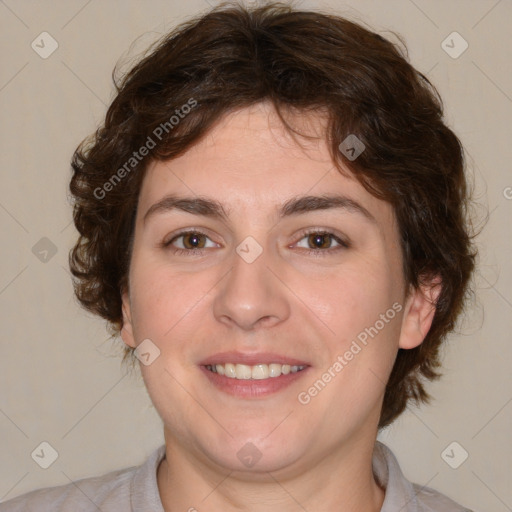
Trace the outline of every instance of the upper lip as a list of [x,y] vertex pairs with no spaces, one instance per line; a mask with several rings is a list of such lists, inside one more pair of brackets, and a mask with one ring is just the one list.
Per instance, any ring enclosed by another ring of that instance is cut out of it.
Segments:
[[203,366],[229,363],[238,364],[243,364],[251,366],[258,364],[270,364],[272,363],[295,366],[310,366],[305,361],[274,353],[267,352],[255,353],[245,353],[237,351],[229,351],[215,354],[198,363]]

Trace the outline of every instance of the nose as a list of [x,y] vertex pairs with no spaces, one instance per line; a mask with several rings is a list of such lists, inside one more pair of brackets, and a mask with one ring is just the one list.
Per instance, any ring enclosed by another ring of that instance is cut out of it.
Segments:
[[219,285],[213,305],[213,312],[216,319],[227,326],[234,327],[247,331],[256,329],[260,327],[271,327],[285,321],[290,313],[290,305],[286,293],[286,288],[275,275],[279,275],[279,262],[271,262],[268,251],[264,250],[254,261],[245,258],[235,251],[233,252],[231,269]]

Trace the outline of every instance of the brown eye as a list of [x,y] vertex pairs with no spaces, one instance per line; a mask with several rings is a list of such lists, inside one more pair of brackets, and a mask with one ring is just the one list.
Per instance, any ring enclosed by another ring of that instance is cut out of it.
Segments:
[[336,251],[346,249],[349,247],[349,243],[330,232],[319,230],[321,231],[313,231],[304,233],[303,237],[296,243],[296,247],[300,248],[315,254],[330,254]]
[[219,246],[214,242],[205,234],[199,231],[190,230],[182,232],[167,242],[162,243],[164,247],[174,248],[175,252],[189,252],[193,253],[196,249],[198,251],[205,249],[215,248]]
[[333,239],[332,235],[328,234],[317,233],[313,233],[308,235],[308,244],[310,248],[315,249],[326,249],[330,248],[332,243]]
[[200,249],[205,247],[206,243],[206,236],[200,233],[191,233],[193,232],[184,234],[180,237],[183,241],[183,247],[187,249]]

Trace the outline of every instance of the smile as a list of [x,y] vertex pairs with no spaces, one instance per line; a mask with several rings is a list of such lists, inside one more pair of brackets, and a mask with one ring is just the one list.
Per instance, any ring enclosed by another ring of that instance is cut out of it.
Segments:
[[304,370],[305,366],[301,366],[275,363],[250,365],[229,363],[224,364],[206,365],[206,369],[212,372],[232,379],[243,380],[259,380],[278,377],[292,373],[296,373]]

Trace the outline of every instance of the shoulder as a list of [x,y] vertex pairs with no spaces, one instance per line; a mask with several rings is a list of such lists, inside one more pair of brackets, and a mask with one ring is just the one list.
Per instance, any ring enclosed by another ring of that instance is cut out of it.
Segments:
[[96,512],[100,510],[104,512],[130,512],[140,504],[148,506],[157,511],[160,504],[156,479],[156,469],[165,452],[165,445],[153,452],[143,465],[118,470],[99,476],[79,480],[63,485],[35,490],[4,502],[0,503],[0,512]]
[[382,443],[377,441],[374,452],[373,463],[374,477],[385,490],[385,497],[381,512],[392,512],[398,510],[405,512],[472,512],[443,494],[431,488],[409,482],[403,474],[396,458],[390,449]]
[[457,503],[443,494],[433,489],[427,487],[423,487],[417,484],[412,484],[414,490],[416,494],[418,502],[421,506],[422,512],[472,512],[471,510]]
[[130,510],[129,499],[129,491],[130,481],[136,468],[129,468],[112,472],[101,476],[83,479],[64,485],[35,490],[0,504],[0,512],[49,512],[72,511],[81,512],[96,511],[99,507],[113,501],[121,505],[125,506],[124,510]]

